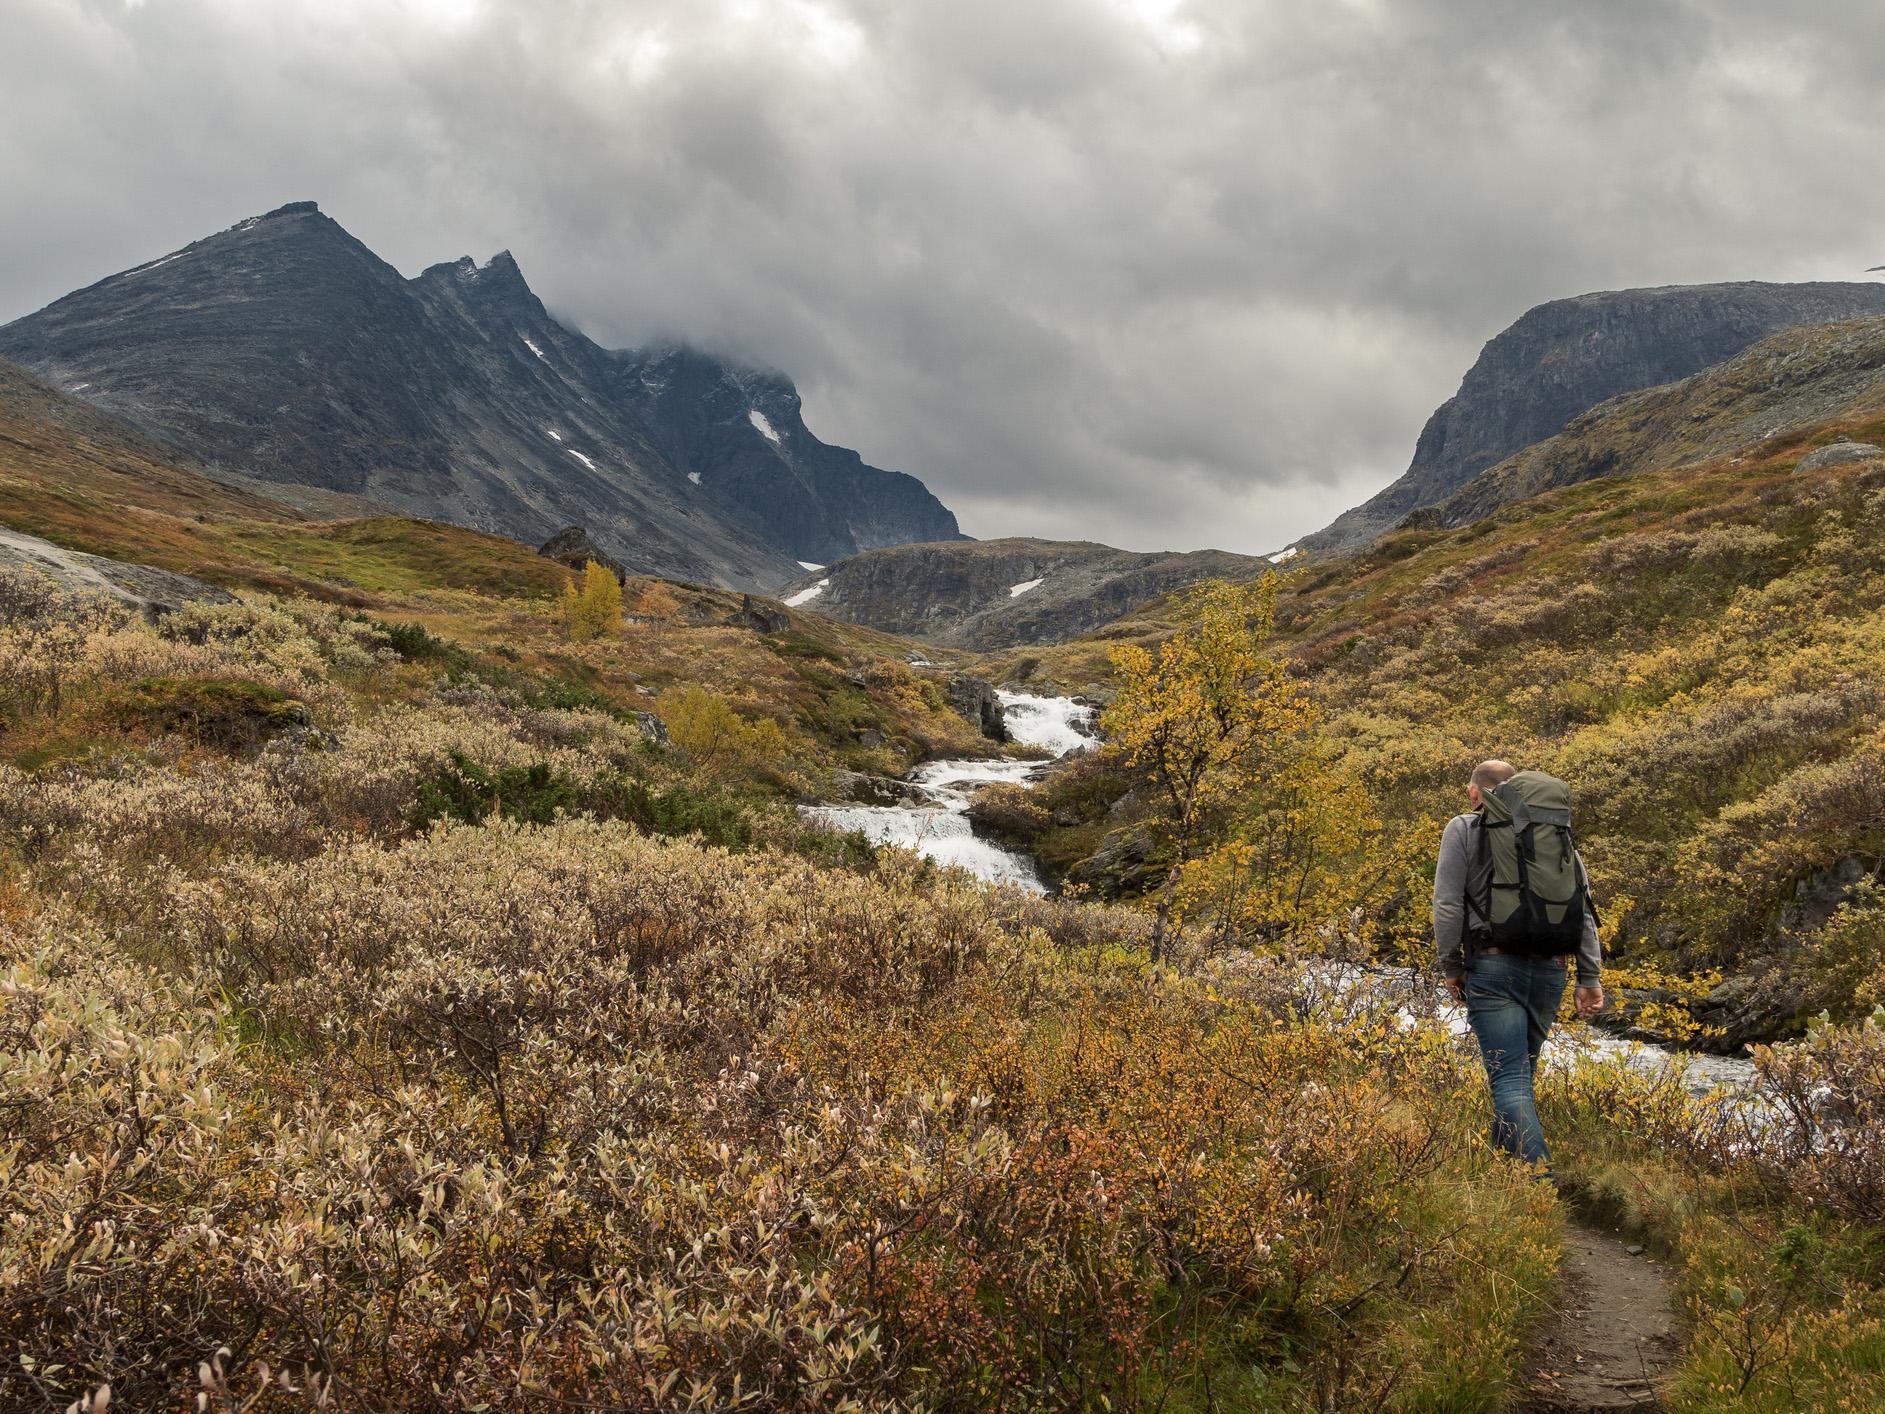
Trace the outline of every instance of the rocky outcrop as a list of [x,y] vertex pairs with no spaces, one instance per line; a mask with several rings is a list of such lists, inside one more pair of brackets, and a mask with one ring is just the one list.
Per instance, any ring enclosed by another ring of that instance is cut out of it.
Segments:
[[594,561],[613,574],[619,582],[627,580],[627,572],[622,564],[594,543],[585,529],[579,526],[569,526],[555,534],[539,548],[539,554],[556,561],[579,573],[585,571],[588,563]]
[[1809,453],[1796,464],[1795,472],[1808,473],[1835,466],[1859,463],[1885,458],[1885,449],[1875,444],[1851,441],[1841,441],[1817,449]]
[[957,535],[955,520],[915,478],[879,470],[811,435],[799,415],[798,395],[784,375],[681,348],[608,351],[549,315],[507,251],[479,266],[467,256],[406,279],[309,202],[296,202],[102,281],[0,329],[0,354],[132,423],[220,475],[352,496],[537,544],[574,522],[623,567],[670,578],[768,590],[799,574],[799,561],[823,562],[878,545]]
[[92,594],[117,601],[152,616],[167,614],[189,602],[233,603],[233,595],[215,586],[183,574],[66,549],[40,538],[0,528],[0,568],[25,570],[41,574],[70,592]]
[[792,624],[789,615],[780,604],[743,593],[740,608],[728,620],[729,625],[747,628],[761,634],[776,634],[786,632]]
[[1579,415],[1616,396],[1681,379],[1730,358],[1757,341],[1788,327],[1885,314],[1885,285],[1850,283],[1745,283],[1665,287],[1590,294],[1539,305],[1487,343],[1456,394],[1433,414],[1420,434],[1411,464],[1403,476],[1376,496],[1297,544],[1306,551],[1340,550],[1366,543],[1419,509],[1446,501],[1480,474],[1518,451],[1561,432]]
[[822,614],[940,644],[980,650],[1063,641],[1101,627],[1162,596],[1210,578],[1250,579],[1270,568],[1263,559],[1218,551],[1138,553],[1089,542],[1006,539],[893,547],[868,552],[804,577],[796,587],[808,588],[822,579],[826,584],[805,607]]
[[838,768],[831,772],[831,800],[876,806],[933,805],[934,801],[921,787],[911,782]]
[[993,686],[984,680],[965,673],[954,673],[946,680],[945,691],[950,705],[988,739],[1002,744],[1009,740],[1003,709]]

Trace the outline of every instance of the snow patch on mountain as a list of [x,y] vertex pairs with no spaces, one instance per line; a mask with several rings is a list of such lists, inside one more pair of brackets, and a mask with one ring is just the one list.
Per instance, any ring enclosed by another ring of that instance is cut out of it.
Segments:
[[756,430],[775,444],[782,444],[782,438],[762,411],[753,408],[748,414],[749,420]]
[[697,471],[691,471],[687,473],[688,480],[697,485],[702,484],[702,480],[701,473]]
[[583,453],[572,449],[568,449],[571,455],[579,460],[592,472],[596,470],[595,464],[591,459]]
[[120,278],[126,278],[147,272],[180,258],[184,255],[189,253],[187,248],[141,266],[125,272]]
[[547,363],[550,362],[542,349],[527,337],[520,336],[526,347],[541,360]]
[[825,565],[801,560],[796,562],[807,571],[818,571],[827,567]]
[[799,607],[818,597],[828,587],[830,582],[828,578],[822,578],[813,585],[790,596],[786,597],[783,601],[788,607]]
[[1019,583],[1010,587],[1008,591],[1010,598],[1017,598],[1038,588],[1044,582],[1044,578],[1037,578]]

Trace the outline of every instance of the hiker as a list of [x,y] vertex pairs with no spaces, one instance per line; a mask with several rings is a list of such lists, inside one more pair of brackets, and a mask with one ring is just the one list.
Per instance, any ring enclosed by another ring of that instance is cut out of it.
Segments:
[[1562,781],[1538,771],[1520,772],[1504,761],[1488,760],[1474,768],[1467,791],[1472,810],[1451,820],[1443,833],[1434,883],[1433,920],[1439,968],[1452,995],[1464,1003],[1488,1073],[1494,1117],[1493,1142],[1552,1179],[1549,1154],[1535,1108],[1533,1074],[1540,1051],[1556,1016],[1566,983],[1567,957],[1576,956],[1576,1011],[1586,1019],[1604,1007],[1597,915],[1570,831],[1570,790]]

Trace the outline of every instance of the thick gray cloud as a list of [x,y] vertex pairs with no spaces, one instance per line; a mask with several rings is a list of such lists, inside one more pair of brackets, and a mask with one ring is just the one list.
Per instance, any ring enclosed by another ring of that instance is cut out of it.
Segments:
[[401,269],[509,246],[551,308],[606,344],[674,336],[778,365],[798,379],[815,432],[926,479],[974,533],[1090,537],[1132,547],[1276,549],[1399,474],[1425,415],[1453,390],[1481,342],[1535,302],[1594,288],[1738,278],[1851,278],[1885,258],[1885,187],[1872,180],[1885,123],[1885,12],[1865,0],[1794,8],[1742,0],[1592,0],[1562,7],[1507,0],[117,0],[0,0],[0,320],[286,200],[311,198]]

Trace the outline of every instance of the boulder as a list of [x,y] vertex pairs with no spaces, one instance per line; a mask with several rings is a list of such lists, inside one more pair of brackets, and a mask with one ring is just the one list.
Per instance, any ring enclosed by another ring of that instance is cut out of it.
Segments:
[[744,627],[762,634],[776,634],[786,632],[791,626],[790,618],[782,605],[747,593],[742,595],[741,608],[726,621],[729,626]]
[[1009,739],[1003,710],[995,689],[985,680],[963,673],[954,673],[947,679],[945,690],[949,705],[992,741],[1006,743]]
[[1817,448],[1802,457],[1795,467],[1795,472],[1814,472],[1830,467],[1885,458],[1885,449],[1874,444],[1850,441],[1841,441]]
[[1128,828],[1110,832],[1094,854],[1074,865],[1067,873],[1067,881],[1072,884],[1083,884],[1103,898],[1110,899],[1148,887],[1158,870],[1152,863],[1152,841],[1142,830]]
[[831,785],[833,799],[844,802],[878,806],[929,805],[935,803],[921,787],[911,782],[838,768],[831,772]]
[[614,574],[618,581],[625,581],[627,574],[625,567],[595,544],[583,527],[571,525],[556,533],[539,548],[539,554],[581,573],[592,559]]
[[[652,712],[641,711],[634,714],[638,726],[644,738],[656,746],[664,748],[672,745],[671,737],[665,724],[659,716]],[[647,692],[638,687],[638,691]]]

